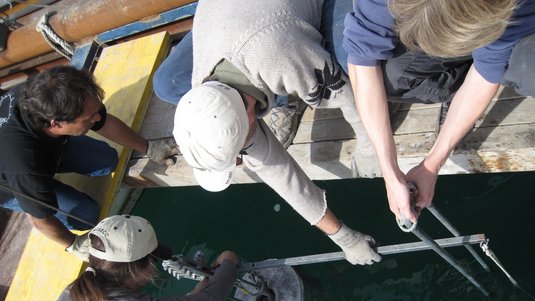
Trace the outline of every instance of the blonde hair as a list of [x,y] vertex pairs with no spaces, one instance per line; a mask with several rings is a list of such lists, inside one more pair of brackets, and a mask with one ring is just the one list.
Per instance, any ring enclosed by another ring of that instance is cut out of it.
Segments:
[[443,57],[454,57],[469,54],[475,49],[486,45],[498,39],[503,33],[510,22],[509,20],[514,10],[517,6],[517,0],[390,0],[389,8],[396,21],[395,29],[398,33],[401,41],[408,49],[422,51],[432,56]]

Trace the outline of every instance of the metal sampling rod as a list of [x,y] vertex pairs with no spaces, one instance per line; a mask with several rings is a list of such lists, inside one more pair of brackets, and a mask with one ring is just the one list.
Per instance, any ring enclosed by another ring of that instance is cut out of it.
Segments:
[[[434,206],[435,205],[432,205],[428,207],[427,208],[453,235],[457,237],[460,236],[460,232],[438,211]],[[471,245],[468,244],[464,244],[466,248],[479,263],[487,272],[490,272],[490,268],[476,252],[474,248],[473,249]]]
[[486,296],[490,295],[488,291],[467,272],[462,266],[458,264],[454,258],[439,245],[417,226],[407,219],[403,219],[402,221],[398,221],[399,226],[402,227],[403,226],[411,230],[412,233],[425,243],[433,250],[469,280],[473,284]]
[[[262,261],[250,263],[246,263],[239,266],[238,271],[241,272],[245,272],[257,269],[269,268],[286,265],[292,266],[317,263],[328,262],[332,261],[345,260],[345,255],[341,250],[340,252],[336,252],[321,254],[295,257],[280,259],[270,259]],[[432,249],[426,242],[413,242],[411,243],[407,243],[385,246],[378,247],[377,251],[382,255],[387,255],[428,250]],[[474,235],[462,236],[450,238],[440,239],[432,242],[443,248],[459,246],[467,244],[478,244],[486,240],[485,235],[483,234],[476,234]]]
[[[456,261],[453,257],[440,246],[429,236],[424,232],[417,226],[417,221],[413,223],[402,215],[398,218],[396,218],[398,225],[402,231],[407,232],[411,232],[421,240],[425,243],[447,262],[464,276],[486,296],[490,295],[488,291],[478,282],[460,265]],[[410,199],[410,203],[414,212],[415,201],[414,199],[418,189],[415,183],[409,181]],[[436,218],[443,222],[438,217]]]

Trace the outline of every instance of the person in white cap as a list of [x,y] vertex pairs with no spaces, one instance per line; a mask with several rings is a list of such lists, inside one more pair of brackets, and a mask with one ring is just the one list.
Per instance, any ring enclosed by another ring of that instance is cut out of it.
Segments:
[[158,242],[154,229],[147,220],[139,216],[123,215],[115,215],[103,220],[89,232],[89,243],[87,247],[90,255],[88,266],[84,272],[65,289],[57,301],[99,301],[103,300],[144,301],[168,300],[209,301],[225,300],[232,288],[236,277],[236,268],[238,260],[235,254],[230,251],[223,251],[216,260],[217,268],[213,276],[194,289],[192,293],[182,297],[167,297],[163,299],[156,299],[138,290],[150,282],[157,272],[155,260],[166,260],[171,258],[172,252],[169,247]]
[[335,34],[341,35],[342,24],[335,22],[333,15],[343,7],[348,12],[352,10],[351,1],[317,0],[250,0],[236,1],[214,0],[204,1],[198,2],[192,30],[193,59],[192,89],[183,96],[176,108],[173,134],[187,163],[193,167],[195,178],[202,187],[210,191],[220,191],[229,186],[232,181],[238,157],[269,186],[273,189],[310,223],[328,235],[345,253],[346,259],[353,264],[370,264],[380,261],[381,257],[374,249],[374,239],[343,224],[327,206],[326,193],[312,182],[274,136],[261,118],[272,106],[274,95],[295,95],[314,107],[331,108],[340,108],[356,133],[359,153],[355,158],[363,160],[366,164],[357,164],[359,176],[374,176],[379,167],[374,168],[375,154],[364,155],[372,146],[363,147],[369,139],[361,125],[354,103],[352,90],[348,79],[335,58],[336,49],[329,51],[323,45],[324,39]]

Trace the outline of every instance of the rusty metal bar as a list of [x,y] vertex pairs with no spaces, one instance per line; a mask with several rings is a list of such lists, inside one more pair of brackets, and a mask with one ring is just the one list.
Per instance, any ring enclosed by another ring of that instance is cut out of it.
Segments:
[[[49,23],[56,33],[66,41],[75,43],[81,40],[89,38],[111,29],[119,27],[194,2],[190,0],[131,0],[127,1],[115,0],[94,0],[90,1],[80,0],[68,1],[64,0],[56,3],[49,8],[58,12],[50,18]],[[44,9],[27,16],[27,21],[24,26],[10,33],[5,50],[0,53],[0,68],[24,61],[51,51],[50,47],[35,28],[40,18],[49,9]]]

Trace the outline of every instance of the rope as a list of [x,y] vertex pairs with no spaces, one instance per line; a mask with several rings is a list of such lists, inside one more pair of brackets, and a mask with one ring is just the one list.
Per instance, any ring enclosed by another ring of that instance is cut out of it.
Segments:
[[489,239],[487,239],[479,244],[483,252],[490,258],[494,261],[494,262],[502,271],[508,278],[515,287],[519,289],[533,300],[535,300],[535,297],[529,293],[521,287],[519,285],[515,279],[507,272],[505,268],[502,264],[498,259],[494,252],[490,249],[488,245],[489,243]]
[[48,23],[49,18],[57,12],[55,11],[49,11],[42,16],[35,29],[42,34],[46,42],[56,51],[66,58],[70,60],[74,53],[75,48],[73,44],[68,42],[64,40],[58,35],[53,30]]
[[69,213],[65,211],[48,204],[33,197],[20,192],[14,190],[4,185],[0,184],[0,190],[6,191],[12,194],[16,197],[19,196],[23,198],[25,198],[43,206],[58,212],[68,217],[70,217],[86,224],[94,227],[96,225],[95,224],[75,215]]
[[484,253],[495,262],[495,263],[504,273],[509,279],[515,287],[519,287],[519,286],[515,279],[506,271],[504,267],[498,259],[495,254],[488,246],[489,239],[486,240],[480,243],[480,246]]

